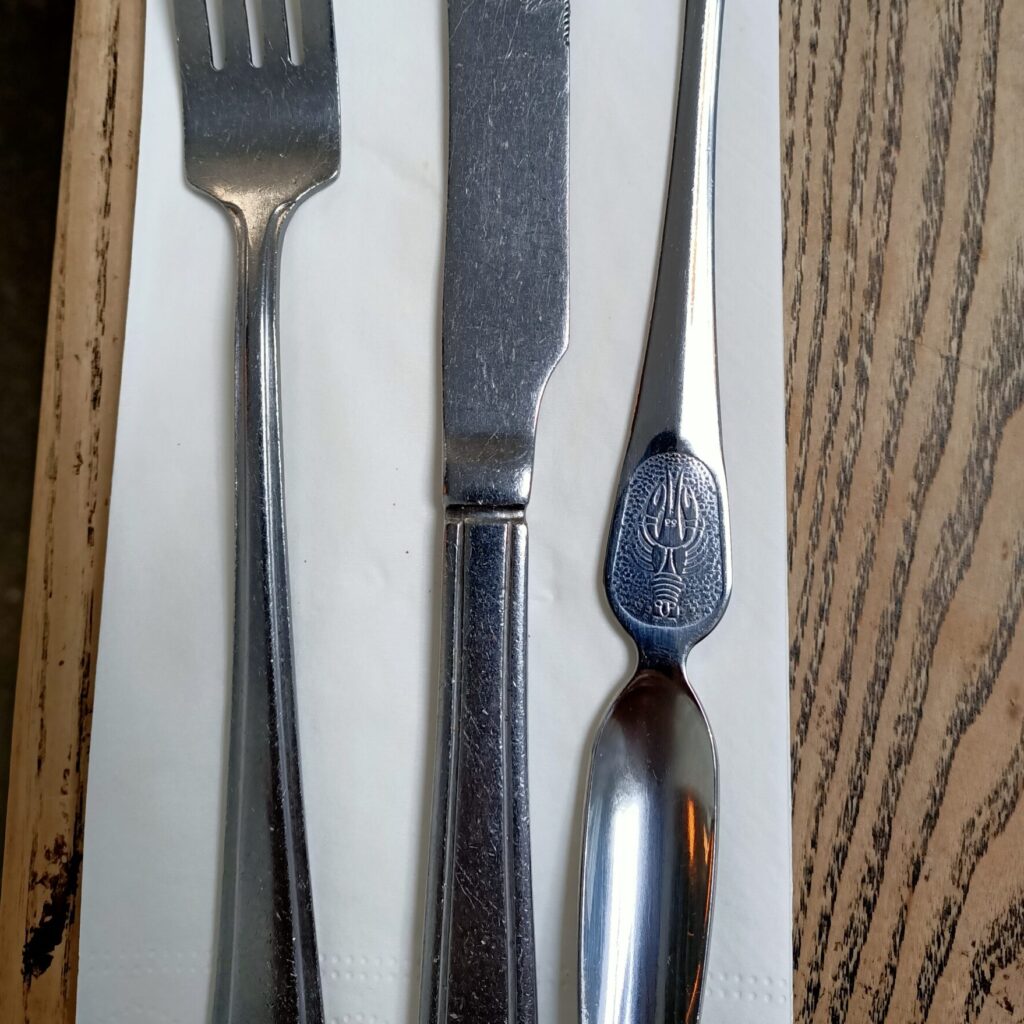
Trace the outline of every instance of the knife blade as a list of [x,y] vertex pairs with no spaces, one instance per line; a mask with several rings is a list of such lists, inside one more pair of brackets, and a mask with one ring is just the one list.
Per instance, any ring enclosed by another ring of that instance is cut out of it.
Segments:
[[531,1024],[536,1018],[536,981],[532,910],[526,752],[526,647],[527,503],[530,497],[537,418],[542,391],[567,342],[568,0],[449,0],[449,159],[442,320],[442,367],[445,519],[441,674],[421,1004],[422,1024]]

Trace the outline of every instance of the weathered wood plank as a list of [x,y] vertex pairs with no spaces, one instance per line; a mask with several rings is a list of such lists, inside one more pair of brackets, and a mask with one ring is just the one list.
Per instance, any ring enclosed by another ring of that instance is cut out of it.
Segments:
[[0,1019],[37,1024],[74,1021],[78,941],[77,914],[93,685],[131,242],[141,89],[143,6],[142,0],[79,0],[75,15],[30,538],[15,706],[11,774],[0,907]]

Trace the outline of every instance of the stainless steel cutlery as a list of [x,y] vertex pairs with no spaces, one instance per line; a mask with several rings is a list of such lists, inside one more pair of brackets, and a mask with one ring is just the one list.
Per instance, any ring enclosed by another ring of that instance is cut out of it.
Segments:
[[278,355],[278,286],[282,236],[289,217],[299,202],[337,176],[340,159],[338,76],[330,0],[302,0],[302,43],[298,63],[292,56],[284,0],[262,0],[262,52],[255,66],[243,0],[223,4],[224,61],[215,68],[205,0],[174,0],[184,117],[185,172],[191,185],[220,203],[234,226],[237,257],[235,411],[236,568],[233,671],[223,876],[213,1017],[216,1024],[318,1024],[323,1015],[299,765],[285,533]]
[[[526,754],[527,510],[541,394],[567,343],[568,0],[449,0],[448,184],[442,327],[444,561],[438,730],[421,990],[421,1024],[534,1024],[537,1015]],[[717,763],[710,725],[685,672],[688,652],[718,624],[728,601],[731,575],[727,500],[718,407],[713,266],[713,188],[715,113],[722,0],[687,0],[674,147],[658,277],[642,381],[607,547],[605,582],[610,604],[639,651],[637,672],[611,705],[594,744],[587,797],[580,909],[580,1012],[584,1024],[696,1024],[700,1014],[717,848]],[[236,547],[234,653],[223,879],[213,1013],[216,1024],[320,1024],[323,1014],[299,767],[284,518],[277,315],[278,274],[284,228],[297,203],[336,177],[341,159],[337,67],[330,0],[301,0],[301,47],[282,0],[262,0],[254,54],[244,0],[224,4],[224,60],[215,67],[205,0],[175,0],[188,181],[223,207],[234,227],[237,250],[235,425]]]
[[503,3],[449,0],[449,170],[442,326],[444,465],[444,581],[442,601],[442,654],[435,797],[429,865],[421,1012],[422,1024],[528,1024],[536,1018],[536,986],[531,885],[526,750],[526,651],[527,503],[530,497],[536,425],[542,390],[567,341],[568,6],[566,0]]
[[638,669],[607,712],[594,743],[586,807],[580,913],[580,1007],[583,1024],[694,1024],[699,1019],[710,925],[717,846],[717,764],[710,725],[685,673],[688,652],[719,622],[729,599],[731,575],[727,500],[718,405],[713,254],[713,191],[715,116],[722,0],[688,0],[674,144],[659,270],[640,391],[621,476],[606,557],[605,582],[610,605],[638,648]]

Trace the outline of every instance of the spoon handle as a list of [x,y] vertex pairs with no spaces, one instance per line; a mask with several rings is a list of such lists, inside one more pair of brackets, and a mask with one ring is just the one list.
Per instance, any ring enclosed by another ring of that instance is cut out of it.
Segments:
[[690,647],[715,627],[727,603],[730,573],[727,503],[718,401],[713,256],[713,193],[715,113],[723,0],[687,0],[678,103],[664,227],[654,303],[637,406],[622,471],[606,560],[606,587],[613,609],[640,649],[642,661],[682,663]]
[[714,146],[722,0],[687,0],[678,101],[659,265],[644,368],[626,466],[640,460],[651,441],[668,430],[706,458],[721,460],[717,384],[713,249]]

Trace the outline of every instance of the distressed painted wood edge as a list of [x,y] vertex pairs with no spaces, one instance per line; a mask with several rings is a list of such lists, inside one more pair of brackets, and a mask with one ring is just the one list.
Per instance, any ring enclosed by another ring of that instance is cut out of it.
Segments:
[[77,977],[79,892],[93,690],[130,261],[141,106],[144,0],[77,0],[74,22],[28,557],[15,703],[10,787],[0,903],[0,1016],[4,1023],[55,1024],[74,1021]]

